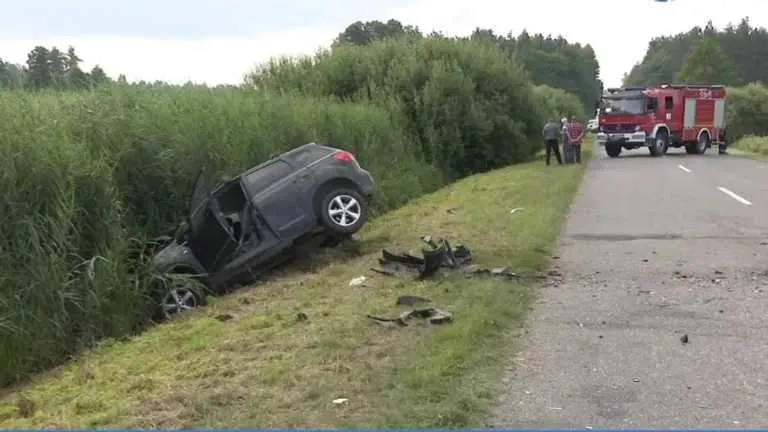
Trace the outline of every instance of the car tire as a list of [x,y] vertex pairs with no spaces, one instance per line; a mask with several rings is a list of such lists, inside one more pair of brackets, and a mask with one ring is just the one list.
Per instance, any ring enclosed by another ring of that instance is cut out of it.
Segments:
[[353,234],[360,230],[367,221],[368,217],[368,206],[364,197],[357,191],[353,189],[344,187],[337,187],[325,193],[320,201],[318,212],[321,224],[333,235],[342,236],[348,236]]
[[153,276],[150,282],[151,292],[155,311],[152,318],[159,321],[166,321],[186,312],[207,305],[206,291],[208,287],[195,275],[179,273],[166,274]]

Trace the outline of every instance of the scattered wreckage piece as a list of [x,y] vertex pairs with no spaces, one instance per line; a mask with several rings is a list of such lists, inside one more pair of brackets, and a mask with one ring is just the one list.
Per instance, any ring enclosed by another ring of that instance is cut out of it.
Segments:
[[482,267],[471,267],[465,270],[465,276],[470,277],[477,275],[487,275],[499,277],[506,277],[512,279],[520,279],[521,276],[517,273],[512,271],[508,267],[492,268],[490,269]]
[[472,257],[471,251],[463,245],[457,245],[454,249],[447,240],[443,239],[436,242],[429,236],[422,236],[422,241],[432,249],[422,249],[423,258],[406,253],[394,253],[386,249],[382,249],[382,257],[378,260],[382,268],[372,270],[382,274],[393,276],[399,274],[416,274],[419,280],[434,276],[442,268],[454,269],[471,261]]
[[453,322],[453,315],[446,311],[433,307],[428,308],[416,309],[403,312],[397,318],[380,317],[371,315],[367,315],[368,318],[381,325],[395,325],[403,327],[408,326],[408,321],[415,319],[422,319],[430,324],[435,325],[445,324]]
[[423,297],[411,295],[403,295],[398,298],[395,305],[402,305],[413,306],[417,304],[426,303],[432,302],[431,300]]

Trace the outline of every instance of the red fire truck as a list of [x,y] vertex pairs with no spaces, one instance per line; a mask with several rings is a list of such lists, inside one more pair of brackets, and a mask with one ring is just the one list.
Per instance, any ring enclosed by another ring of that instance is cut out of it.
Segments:
[[646,146],[652,156],[660,156],[666,153],[669,147],[679,148],[683,146],[688,154],[701,154],[714,144],[718,145],[719,153],[725,153],[725,134],[726,92],[724,86],[714,85],[703,86],[691,85],[662,85],[658,87],[629,87],[610,89],[602,96],[599,112],[597,141],[610,157],[618,157],[623,149],[631,150]]

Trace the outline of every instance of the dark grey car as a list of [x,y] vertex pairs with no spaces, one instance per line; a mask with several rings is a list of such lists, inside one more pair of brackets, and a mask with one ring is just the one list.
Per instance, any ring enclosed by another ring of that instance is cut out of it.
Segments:
[[159,318],[167,318],[177,313],[205,304],[205,291],[218,293],[235,284],[256,279],[259,275],[292,257],[297,247],[309,244],[335,243],[357,232],[367,222],[369,202],[376,185],[369,172],[361,168],[352,153],[331,147],[310,143],[286,152],[223,183],[210,192],[202,175],[198,175],[192,195],[189,220],[184,222],[152,260],[153,296],[157,301]]

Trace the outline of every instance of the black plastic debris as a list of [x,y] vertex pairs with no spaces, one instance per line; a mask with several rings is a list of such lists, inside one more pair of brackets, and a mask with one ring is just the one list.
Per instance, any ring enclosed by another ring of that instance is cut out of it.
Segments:
[[490,269],[481,267],[472,267],[467,269],[466,273],[468,277],[475,275],[486,275],[499,277],[500,276],[510,278],[520,278],[520,275],[507,267],[493,268]]
[[432,301],[423,297],[411,295],[402,295],[397,300],[396,305],[402,305],[413,306],[419,304],[428,303]]
[[453,322],[453,316],[448,312],[437,308],[429,307],[431,308],[415,309],[401,313],[399,317],[393,318],[381,317],[369,315],[366,316],[378,324],[387,325],[408,326],[408,321],[415,319],[421,319],[433,325],[439,325]]
[[409,274],[415,274],[420,280],[433,276],[443,268],[454,269],[471,261],[472,257],[471,251],[466,246],[457,245],[454,249],[446,239],[435,241],[429,236],[422,236],[422,240],[429,248],[422,248],[423,257],[418,257],[405,253],[393,253],[386,249],[382,250],[382,256],[379,261],[382,268],[373,270],[386,275]]

